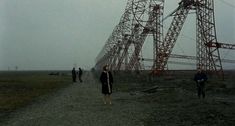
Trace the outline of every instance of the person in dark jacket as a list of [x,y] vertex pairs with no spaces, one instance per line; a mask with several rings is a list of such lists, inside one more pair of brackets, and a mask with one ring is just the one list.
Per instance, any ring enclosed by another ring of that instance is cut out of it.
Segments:
[[109,70],[108,65],[105,65],[103,68],[103,72],[101,73],[100,80],[102,84],[102,94],[104,94],[104,98],[103,101],[104,99],[104,103],[105,105],[108,101],[110,105],[111,104],[112,104],[111,100],[111,96],[110,96],[112,93],[112,91],[113,77],[110,71]]
[[79,76],[79,81],[82,83],[83,82],[81,77],[82,77],[83,72],[81,68],[79,66],[78,78]]
[[198,96],[200,99],[202,94],[203,98],[205,98],[205,83],[207,80],[208,79],[206,74],[199,68],[198,67],[198,72],[196,73],[194,77],[194,81],[195,81],[197,85]]
[[76,82],[76,72],[75,67],[73,67],[72,72],[72,78],[73,82]]

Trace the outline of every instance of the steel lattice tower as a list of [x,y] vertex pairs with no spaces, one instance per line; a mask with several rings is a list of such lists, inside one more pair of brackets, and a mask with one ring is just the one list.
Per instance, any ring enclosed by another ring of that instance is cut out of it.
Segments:
[[174,17],[166,35],[164,40],[164,44],[160,49],[159,58],[159,62],[156,71],[161,74],[164,70],[173,48],[175,44],[179,34],[188,15],[190,10],[196,10],[196,39],[197,37],[196,44],[196,50],[197,50],[196,54],[198,58],[197,59],[197,67],[202,69],[208,72],[216,72],[219,76],[223,78],[223,71],[218,46],[211,46],[213,42],[213,44],[220,45],[217,41],[215,25],[214,6],[214,1],[212,0],[182,0],[179,4],[179,6],[176,10],[172,15],[174,15]]
[[[140,30],[141,28],[141,33],[136,35],[138,35],[138,37],[135,41],[135,47],[134,52],[131,57],[127,67],[128,70],[132,70],[133,68],[138,69],[140,62],[139,62],[141,58],[140,53],[141,51],[146,38],[148,35],[152,35],[153,37],[153,57],[156,62],[157,58],[157,53],[159,48],[157,47],[163,44],[163,20],[164,0],[151,0],[147,1],[133,0],[133,11],[135,19],[138,24],[137,25]],[[156,64],[154,62],[153,68]]]
[[169,15],[174,17],[165,36],[163,34],[163,22],[164,0],[128,0],[126,9],[119,23],[115,28],[106,43],[105,46],[97,58],[97,62],[96,67],[100,68],[103,64],[110,64],[112,70],[126,70],[141,69],[140,61],[141,59],[141,52],[144,42],[148,35],[153,35],[153,62],[152,70],[156,73],[160,74],[164,71],[172,51],[188,15],[192,11],[196,11],[196,51],[197,63],[196,67],[199,67],[204,70],[208,72],[215,72],[219,76],[223,77],[223,71],[220,56],[219,49],[221,45],[217,41],[215,24],[214,7],[214,0],[180,0],[179,5],[174,12]]
[[217,47],[210,46],[211,44],[209,43],[218,43],[216,33],[215,23],[214,8],[214,0],[197,0],[196,3],[196,16],[197,14],[196,21],[196,27],[197,31],[196,32],[197,38],[196,42],[197,40],[196,46],[197,52],[196,54],[198,58],[197,61],[197,67],[199,67],[204,70],[210,72],[214,71],[219,75],[223,77],[223,71],[220,57],[219,48]]

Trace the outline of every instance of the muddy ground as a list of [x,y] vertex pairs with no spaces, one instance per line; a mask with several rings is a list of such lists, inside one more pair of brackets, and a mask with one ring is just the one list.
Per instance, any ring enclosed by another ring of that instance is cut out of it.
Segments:
[[198,126],[206,126],[210,125],[214,126],[230,126],[235,125],[235,75],[233,71],[228,71],[226,74],[225,82],[215,77],[213,78],[209,76],[209,79],[206,85],[206,99],[198,99],[196,93],[196,85],[192,79],[193,77],[194,71],[171,71],[171,73],[164,77],[152,77],[142,71],[140,74],[132,73],[114,73],[114,87],[112,96],[113,100],[113,105],[103,105],[100,83],[97,79],[98,74],[94,74],[91,72],[84,74],[84,83],[77,83],[71,84],[67,87],[56,92],[52,93],[50,97],[40,97],[32,104],[22,108],[15,112],[10,114],[5,121],[0,122],[0,125],[9,126],[93,126],[170,126],[181,125],[189,126],[193,125]]

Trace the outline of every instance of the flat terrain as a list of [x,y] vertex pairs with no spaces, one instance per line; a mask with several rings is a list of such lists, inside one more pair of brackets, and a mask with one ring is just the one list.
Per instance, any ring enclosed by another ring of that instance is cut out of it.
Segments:
[[68,86],[68,84],[71,84],[71,77],[63,74],[59,75],[57,73],[52,75],[48,75],[49,73],[50,72],[42,71],[29,71],[25,72],[21,71],[9,71],[7,72],[0,72],[0,122],[5,119],[9,114],[10,113],[15,111],[18,109],[33,103],[34,100],[43,95],[48,95],[62,88],[64,88]]
[[84,82],[82,83],[78,83],[68,84],[66,88],[62,88],[47,96],[41,96],[31,104],[21,108],[9,115],[6,120],[0,122],[0,125],[9,126],[92,126],[163,126],[161,125],[173,126],[178,125],[183,126],[196,125],[201,126],[214,125],[218,126],[235,125],[235,94],[234,79],[228,75],[227,81],[219,81],[211,79],[207,84],[207,94],[206,99],[198,99],[196,95],[196,87],[192,79],[187,76],[179,79],[178,77],[153,79],[143,75],[128,74],[124,75],[114,74],[115,78],[114,89],[112,96],[113,100],[113,105],[104,105],[102,101],[102,95],[100,89],[100,84],[94,74],[88,72],[83,76]]

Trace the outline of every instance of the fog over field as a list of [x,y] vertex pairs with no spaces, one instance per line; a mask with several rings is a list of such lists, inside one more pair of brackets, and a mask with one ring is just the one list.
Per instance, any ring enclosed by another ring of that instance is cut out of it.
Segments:
[[[124,12],[127,0],[0,0],[0,70],[4,70],[13,69],[17,66],[19,70],[27,70],[66,69],[70,69],[75,65],[87,69],[92,68],[95,64],[95,59],[107,39],[115,26],[119,21],[121,16]],[[235,44],[235,18],[234,14],[235,10],[235,0],[215,0],[216,29],[219,42]],[[188,55],[195,55],[195,15],[190,15],[186,21],[173,52],[177,54]],[[165,11],[165,16],[175,9],[179,0],[166,0]],[[235,60],[235,50],[225,50],[221,49],[221,56],[222,58]],[[150,50],[152,43],[150,42],[145,44],[143,53],[145,57],[151,57],[152,53]],[[180,68],[185,69],[195,68],[195,66],[181,66],[169,64],[170,69]],[[235,69],[235,64],[224,64],[224,69]],[[172,17],[166,20],[165,26],[168,27]]]

